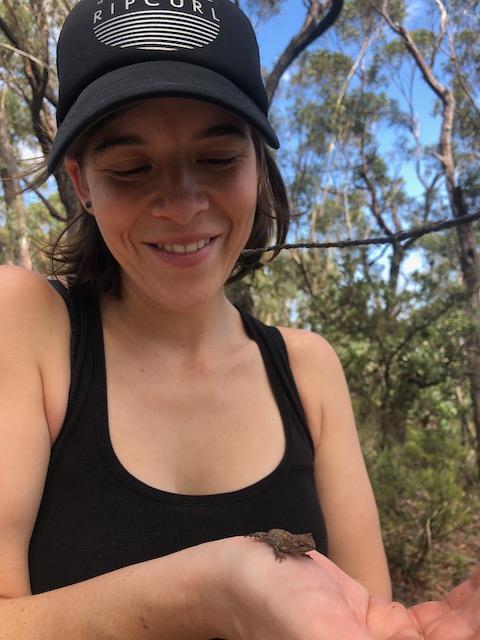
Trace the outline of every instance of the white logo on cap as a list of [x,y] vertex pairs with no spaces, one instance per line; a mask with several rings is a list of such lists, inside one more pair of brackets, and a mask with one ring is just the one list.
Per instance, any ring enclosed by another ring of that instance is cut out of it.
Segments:
[[[132,11],[121,15],[105,16],[104,11],[97,11],[94,16],[94,33],[98,40],[106,45],[114,47],[153,50],[175,51],[181,49],[192,49],[204,46],[213,42],[219,33],[220,25],[213,8],[210,6],[211,19],[203,14],[202,5],[198,0],[192,2],[193,13],[187,13],[184,9],[184,0],[170,0],[169,4],[178,10],[148,10]],[[129,5],[135,3],[131,0],[125,3],[125,9],[129,10]],[[147,2],[151,7],[159,3]],[[112,2],[112,14],[115,7]]]

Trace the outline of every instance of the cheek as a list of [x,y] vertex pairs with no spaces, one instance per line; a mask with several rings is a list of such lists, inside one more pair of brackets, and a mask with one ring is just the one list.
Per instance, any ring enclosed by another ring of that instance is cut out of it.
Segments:
[[241,180],[237,186],[237,190],[233,201],[239,204],[238,210],[243,212],[243,216],[253,224],[253,220],[256,209],[258,196],[258,181],[257,172],[253,167],[249,173]]
[[113,207],[118,205],[119,200],[115,190],[107,184],[103,183],[96,183],[91,189],[92,199],[95,205],[95,211],[99,212],[110,211]]
[[131,224],[134,211],[132,204],[126,194],[119,194],[117,189],[114,188],[106,182],[98,182],[92,186],[91,191],[92,201],[94,205],[92,213],[95,217],[99,228],[104,237],[119,235]]
[[96,208],[93,214],[95,217],[98,228],[107,246],[112,254],[118,259],[119,255],[122,251],[121,247],[127,245],[127,238],[129,237],[133,222],[130,218],[129,212],[131,212],[131,208],[122,209],[118,206],[118,202],[104,198],[101,202],[97,201]]
[[120,208],[135,196],[129,182],[124,182],[114,181],[111,177],[93,169],[87,170],[86,175],[89,185],[89,190],[94,207],[94,212],[109,212],[115,208]]

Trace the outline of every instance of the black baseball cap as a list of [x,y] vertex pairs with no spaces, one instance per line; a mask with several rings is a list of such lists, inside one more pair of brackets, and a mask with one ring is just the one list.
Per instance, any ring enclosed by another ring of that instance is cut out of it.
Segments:
[[279,148],[278,139],[267,118],[268,103],[261,73],[258,46],[253,29],[247,17],[231,0],[80,0],[67,17],[59,37],[57,52],[59,95],[57,114],[58,131],[52,146],[48,162],[49,172],[55,170],[72,144],[86,129],[117,109],[132,103],[154,97],[186,97],[210,102],[237,114],[255,128],[272,148]]

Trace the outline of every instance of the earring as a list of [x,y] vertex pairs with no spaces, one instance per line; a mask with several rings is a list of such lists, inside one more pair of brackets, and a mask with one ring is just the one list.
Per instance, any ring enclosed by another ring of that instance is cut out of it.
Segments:
[[84,205],[86,209],[90,209],[92,206],[92,205],[91,201],[87,200]]

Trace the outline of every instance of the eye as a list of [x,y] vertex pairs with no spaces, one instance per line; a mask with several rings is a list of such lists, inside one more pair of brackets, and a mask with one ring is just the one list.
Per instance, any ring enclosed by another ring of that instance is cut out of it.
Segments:
[[150,167],[149,165],[139,165],[129,169],[121,170],[110,170],[111,175],[122,180],[132,180],[141,177],[149,171]]
[[211,156],[199,159],[199,164],[203,165],[207,167],[216,168],[222,168],[227,167],[233,165],[236,161],[238,157],[237,155],[232,155],[234,156],[220,157]]

